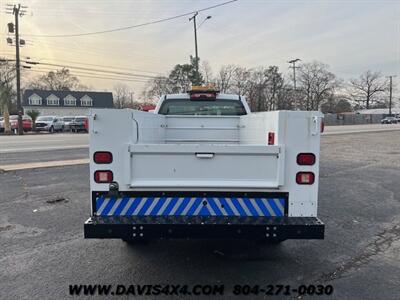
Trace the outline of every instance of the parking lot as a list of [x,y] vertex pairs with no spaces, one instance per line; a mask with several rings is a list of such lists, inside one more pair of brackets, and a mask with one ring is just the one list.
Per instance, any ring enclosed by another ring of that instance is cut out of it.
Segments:
[[[0,299],[59,299],[68,298],[68,285],[73,284],[216,284],[224,284],[226,288],[225,299],[231,299],[233,294],[228,291],[236,284],[262,285],[281,284],[296,287],[302,284],[330,284],[334,287],[333,299],[397,299],[400,274],[400,157],[399,131],[385,131],[354,133],[351,127],[343,127],[342,134],[326,134],[322,139],[319,202],[319,216],[326,224],[326,240],[286,241],[280,245],[257,245],[249,242],[189,241],[159,241],[134,247],[117,240],[83,240],[83,223],[89,216],[88,184],[89,172],[87,164],[49,168],[42,168],[0,172],[0,289]],[[2,140],[0,152],[0,165],[25,162],[86,158],[87,154],[87,135],[74,135],[73,142],[63,142],[63,135],[50,135],[52,140],[38,144],[35,140],[18,148],[18,136],[11,140]]]

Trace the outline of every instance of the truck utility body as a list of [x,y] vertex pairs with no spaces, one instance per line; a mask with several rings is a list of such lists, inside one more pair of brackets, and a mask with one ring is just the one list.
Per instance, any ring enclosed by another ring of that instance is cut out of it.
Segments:
[[251,113],[243,97],[206,91],[162,96],[154,113],[129,110],[93,109],[90,116],[90,183],[92,212],[84,227],[86,238],[120,238],[126,240],[165,238],[237,238],[279,241],[290,238],[309,238],[322,239],[324,235],[324,225],[317,217],[317,207],[319,164],[319,150],[322,115],[318,112],[279,111],[256,113]]

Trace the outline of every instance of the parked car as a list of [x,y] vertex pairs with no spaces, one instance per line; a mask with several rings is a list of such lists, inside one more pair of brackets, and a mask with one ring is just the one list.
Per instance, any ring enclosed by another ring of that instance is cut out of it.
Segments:
[[3,132],[4,132],[4,118],[2,117],[0,117],[0,133]]
[[[23,115],[22,118],[22,124],[24,132],[27,132],[32,130],[33,124],[32,120],[29,116],[25,115]],[[9,118],[10,127],[12,131],[14,131],[18,129],[18,115],[10,115]],[[1,121],[0,119],[0,132],[3,132],[5,128],[4,123],[4,119],[3,117]]]
[[36,131],[47,131],[52,133],[58,131],[63,131],[64,129],[64,124],[61,118],[57,116],[39,116],[36,121],[35,124]]
[[87,127],[88,118],[85,116],[77,116],[73,119],[75,120],[70,124],[72,132],[79,132],[81,131],[88,132],[88,128]]
[[62,117],[62,120],[64,124],[64,131],[71,131],[71,124],[72,124],[74,120],[74,116],[66,116]]
[[89,133],[89,120],[87,117],[84,122],[84,127],[87,133],[88,131]]
[[381,120],[381,124],[397,124],[398,122],[398,120],[394,117],[385,117],[385,118]]

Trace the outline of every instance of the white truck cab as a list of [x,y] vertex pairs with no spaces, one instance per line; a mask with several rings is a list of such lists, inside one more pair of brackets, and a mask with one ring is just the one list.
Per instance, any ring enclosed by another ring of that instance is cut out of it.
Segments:
[[278,111],[251,113],[243,96],[222,94],[207,87],[198,87],[186,93],[161,96],[154,113],[131,110],[93,109],[90,116],[90,163],[91,217],[85,222],[84,231],[86,238],[118,238],[128,241],[162,238],[234,238],[262,240],[277,242],[287,239],[322,239],[324,235],[324,225],[317,217],[320,138],[322,125],[322,116],[321,112]]

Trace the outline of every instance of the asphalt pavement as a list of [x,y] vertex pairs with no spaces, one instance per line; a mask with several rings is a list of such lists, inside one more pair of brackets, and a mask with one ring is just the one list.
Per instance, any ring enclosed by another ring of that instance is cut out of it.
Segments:
[[37,134],[33,133],[31,134],[26,134],[21,136],[15,135],[8,136],[0,135],[0,155],[7,153],[33,152],[44,151],[48,151],[83,148],[87,148],[89,139],[88,134],[82,133],[56,133],[52,134],[48,133],[39,133]]
[[[223,298],[234,299],[229,290],[236,284],[262,285],[277,284],[296,286],[303,284],[330,284],[335,289],[330,299],[399,299],[400,257],[400,142],[398,131],[324,136],[322,140],[319,217],[326,223],[326,240],[289,240],[279,245],[259,245],[247,242],[231,241],[156,241],[146,245],[130,246],[120,240],[83,240],[83,224],[90,214],[88,178],[89,172],[87,165],[32,169],[0,173],[0,299],[69,299],[68,286],[72,284],[185,284],[225,284],[227,292]],[[294,296],[276,296],[271,299],[298,298]],[[103,296],[95,296],[87,299],[108,299]]]

